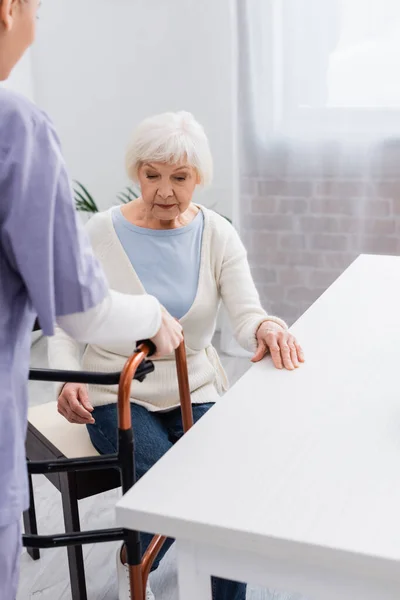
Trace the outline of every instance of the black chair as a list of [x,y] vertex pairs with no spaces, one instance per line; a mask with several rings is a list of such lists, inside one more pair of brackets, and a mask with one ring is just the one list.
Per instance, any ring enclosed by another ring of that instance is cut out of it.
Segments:
[[[39,548],[49,548],[68,547],[71,585],[73,600],[87,600],[83,561],[82,545],[102,542],[123,541],[126,546],[130,575],[131,595],[133,600],[144,600],[147,580],[152,565],[165,540],[162,536],[155,536],[142,558],[139,532],[115,528],[106,530],[80,531],[77,500],[120,485],[125,494],[135,482],[134,447],[134,436],[131,423],[130,394],[132,379],[141,381],[154,370],[154,364],[146,359],[154,353],[155,349],[151,342],[143,342],[129,359],[121,373],[102,373],[32,369],[28,377],[32,380],[85,383],[108,385],[119,384],[118,395],[118,452],[112,455],[90,456],[83,458],[65,458],[32,424],[28,427],[27,450],[27,464],[30,481],[31,506],[24,516],[26,533],[23,537],[23,544],[34,559],[39,559]],[[52,535],[38,535],[31,475],[44,474],[61,491],[63,498],[64,517],[67,533]],[[193,420],[184,341],[176,352],[176,360],[183,424],[185,433],[193,424]]]

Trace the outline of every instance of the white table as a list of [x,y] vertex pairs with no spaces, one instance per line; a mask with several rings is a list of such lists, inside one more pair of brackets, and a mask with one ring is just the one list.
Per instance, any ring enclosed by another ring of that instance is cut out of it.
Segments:
[[311,600],[400,600],[400,257],[361,256],[306,313],[292,328],[306,352],[307,364],[295,372],[276,371],[268,359],[253,367],[217,404],[117,505],[118,526],[166,534],[177,539],[180,600],[207,600],[211,599],[209,575],[215,575],[301,593]]

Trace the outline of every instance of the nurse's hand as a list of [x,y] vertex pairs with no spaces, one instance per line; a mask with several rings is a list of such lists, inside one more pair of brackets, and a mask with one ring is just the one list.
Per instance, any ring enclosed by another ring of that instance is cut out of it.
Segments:
[[166,309],[162,306],[162,317],[161,326],[157,334],[151,340],[155,344],[157,351],[153,358],[158,358],[170,355],[173,351],[177,349],[183,340],[183,332],[182,327],[179,322],[170,315]]
[[58,399],[58,405],[57,403],[58,412],[67,419],[70,423],[81,424],[93,424],[95,421],[92,416],[93,408],[89,401],[87,385],[83,384],[70,383],[66,383],[62,389]]

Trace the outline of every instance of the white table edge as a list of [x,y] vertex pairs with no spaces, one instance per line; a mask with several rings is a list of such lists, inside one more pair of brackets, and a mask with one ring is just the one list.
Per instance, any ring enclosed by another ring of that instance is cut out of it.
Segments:
[[[130,502],[128,493],[116,504],[116,518],[117,526],[128,529],[157,533],[195,544],[215,547],[228,552],[235,546],[239,546],[241,552],[246,552],[269,560],[275,559],[300,565],[327,568],[338,573],[346,573],[350,575],[361,575],[368,573],[381,580],[400,583],[400,561],[338,549],[319,546],[293,540],[278,539],[253,532],[227,530],[205,523],[190,523],[190,534],[186,527],[182,528],[182,520],[177,518],[152,514],[137,510],[129,506]],[[215,533],[218,528],[218,540],[214,541]],[[234,545],[230,538],[235,539]]]

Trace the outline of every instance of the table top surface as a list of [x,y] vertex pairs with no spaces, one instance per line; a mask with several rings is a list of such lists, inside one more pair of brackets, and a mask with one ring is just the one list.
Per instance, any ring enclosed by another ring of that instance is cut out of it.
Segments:
[[275,370],[269,358],[254,366],[211,410],[117,505],[118,525],[226,547],[295,559],[340,564],[364,569],[370,565],[382,575],[400,577],[400,444],[400,257],[363,256],[358,258],[292,328],[306,354],[306,364],[294,372]]

